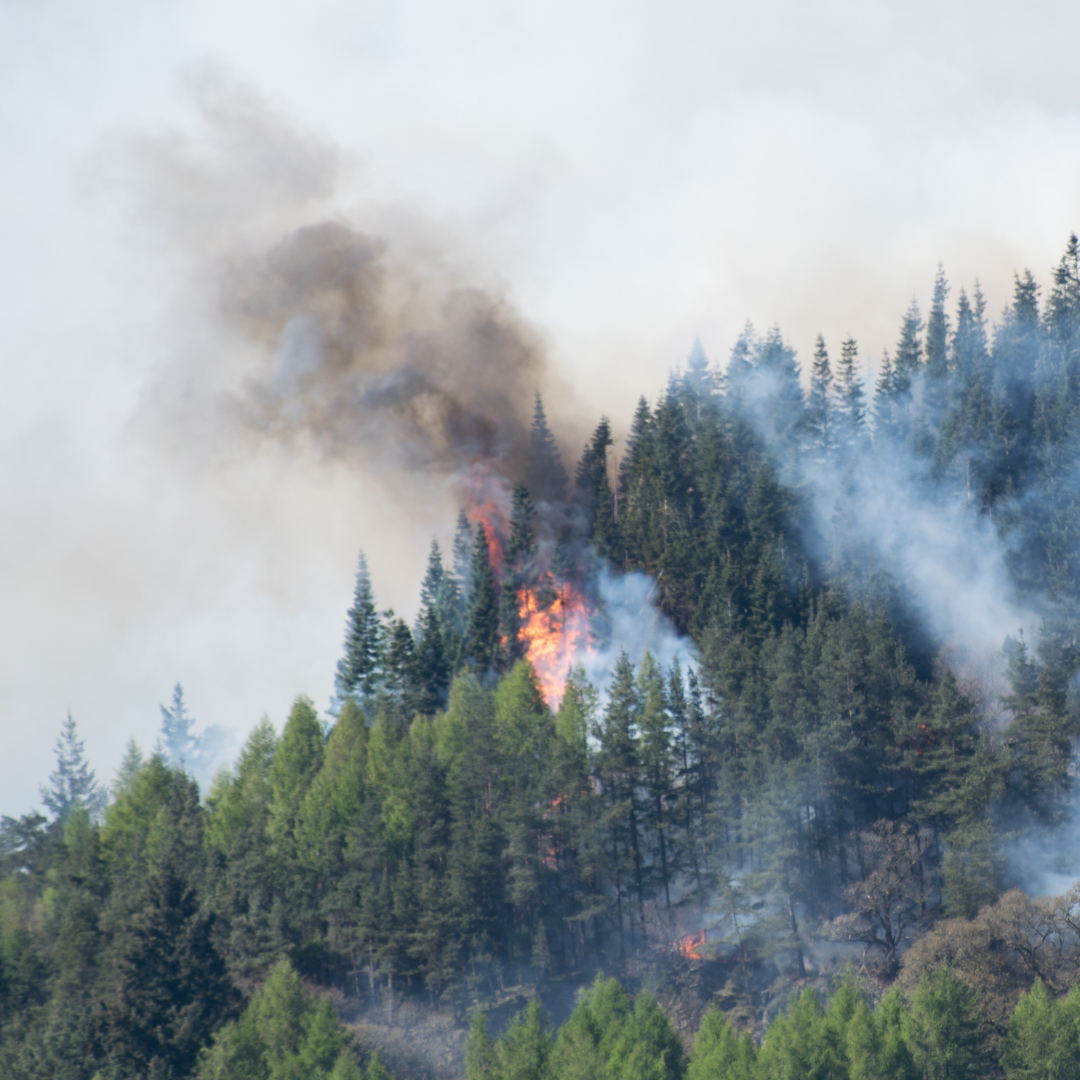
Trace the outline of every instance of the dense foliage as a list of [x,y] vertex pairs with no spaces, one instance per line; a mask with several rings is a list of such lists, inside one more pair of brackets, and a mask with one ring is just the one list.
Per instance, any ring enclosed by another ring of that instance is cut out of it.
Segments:
[[514,1021],[498,1040],[490,1039],[482,1015],[474,1018],[466,1060],[467,1080],[564,1080],[586,1076],[602,1080],[818,1080],[954,1080],[1001,1071],[1008,1080],[1064,1080],[1075,1075],[1080,1061],[1080,987],[1061,1000],[1052,997],[1040,980],[1017,1003],[1002,1043],[995,1046],[982,1024],[980,994],[943,965],[921,979],[908,1004],[897,985],[871,1008],[848,967],[825,1008],[813,988],[804,990],[773,1022],[758,1045],[748,1032],[739,1035],[715,1006],[704,1014],[687,1058],[676,1034],[653,998],[643,991],[633,1002],[616,980],[598,979],[555,1037],[550,1031],[542,1011],[535,1003]]
[[[1078,711],[1073,684],[1080,661],[1075,630],[1080,588],[1080,248],[1072,239],[1043,306],[1028,274],[991,334],[978,290],[946,314],[947,282],[939,272],[926,325],[913,304],[871,393],[860,381],[857,343],[843,342],[835,371],[820,339],[805,392],[794,353],[776,331],[741,336],[723,375],[697,349],[654,406],[641,399],[620,462],[610,462],[611,425],[601,420],[569,479],[537,399],[528,479],[513,486],[505,529],[478,528],[462,514],[448,564],[433,544],[415,625],[380,610],[362,557],[329,720],[299,697],[280,733],[265,719],[201,799],[189,771],[204,757],[177,686],[159,750],[145,761],[133,746],[107,799],[85,765],[73,722],[66,723],[42,814],[4,820],[0,838],[0,1074],[22,1077],[355,1076],[359,1066],[328,1009],[308,999],[298,976],[392,1008],[403,995],[465,1014],[499,988],[600,969],[629,972],[631,957],[664,950],[688,924],[711,924],[711,949],[768,978],[737,991],[743,1007],[767,1012],[780,987],[812,976],[811,940],[857,942],[869,971],[888,984],[931,926],[960,928],[1010,902],[1009,842],[1068,821]],[[1076,1004],[1067,983],[1023,968],[991,1020],[981,1012],[978,969],[937,965],[903,1001],[898,988],[871,1010],[846,982],[824,1011],[812,993],[795,998],[757,1046],[707,1013],[688,1065],[689,1077],[958,1076],[1003,1065],[1011,1076],[1059,1076],[1037,1054],[1071,1054]],[[959,664],[904,573],[908,563],[877,538],[865,507],[869,481],[1000,546],[1008,573],[997,585],[1045,615],[1035,650],[1012,637],[1003,644],[1009,685],[988,689]],[[496,1042],[475,1028],[468,1067],[473,1076],[681,1076],[682,1053],[654,1001],[599,981],[556,1039],[533,1009]],[[597,648],[613,644],[602,582],[637,571],[652,576],[660,608],[693,644],[694,663],[663,666],[648,652],[618,657],[602,695],[578,669],[552,711],[522,647],[520,589],[538,589],[548,604],[571,588],[588,602]],[[1048,938],[1072,957],[1069,905]]]

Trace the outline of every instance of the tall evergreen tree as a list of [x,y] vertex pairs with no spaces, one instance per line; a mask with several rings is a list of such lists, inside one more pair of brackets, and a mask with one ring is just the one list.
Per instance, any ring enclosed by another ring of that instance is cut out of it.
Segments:
[[520,640],[519,589],[532,582],[534,575],[535,540],[533,526],[535,514],[528,490],[524,484],[519,483],[513,489],[509,539],[507,544],[500,597],[499,621],[500,663],[501,669],[508,672],[523,655],[523,645]]
[[910,392],[913,380],[917,372],[921,370],[923,362],[923,347],[920,335],[924,328],[917,302],[913,299],[902,321],[894,361],[895,379],[894,384],[896,396],[902,397]]
[[827,456],[832,447],[833,408],[832,397],[833,379],[829,357],[823,336],[819,334],[816,340],[806,414],[806,425],[810,442],[819,460]]
[[57,821],[65,822],[74,809],[84,809],[92,815],[98,815],[104,807],[107,795],[97,782],[95,774],[85,759],[84,743],[78,737],[75,721],[69,711],[56,741],[56,767],[49,777],[49,788],[41,788],[41,801]]
[[379,623],[365,554],[360,552],[353,604],[347,615],[344,654],[338,663],[335,679],[336,694],[340,703],[348,696],[362,706],[369,707],[377,686],[378,669]]
[[167,760],[172,767],[182,769],[191,765],[198,754],[199,741],[193,732],[194,719],[188,713],[181,684],[178,682],[174,687],[171,707],[160,706],[162,716],[161,735]]
[[939,262],[935,279],[930,311],[926,327],[926,343],[925,347],[927,376],[932,379],[944,379],[949,373],[949,357],[948,353],[949,333],[949,321],[945,306],[946,297],[949,289],[942,266]]
[[494,669],[499,655],[499,621],[498,598],[487,538],[483,529],[478,529],[473,548],[473,555],[469,573],[471,588],[471,602],[464,654],[479,674],[483,675]]
[[541,395],[537,391],[530,435],[530,455],[527,480],[528,488],[539,500],[551,503],[561,503],[566,499],[568,492],[568,478],[555,440],[549,429]]
[[838,403],[837,408],[839,425],[843,432],[843,438],[849,447],[857,443],[863,432],[866,412],[862,382],[857,370],[858,352],[857,344],[852,337],[842,343],[840,361],[838,366],[837,379]]

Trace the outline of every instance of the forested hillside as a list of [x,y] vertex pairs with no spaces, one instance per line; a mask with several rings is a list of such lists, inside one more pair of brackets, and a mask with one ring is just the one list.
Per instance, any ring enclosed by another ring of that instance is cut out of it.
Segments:
[[[913,302],[868,386],[857,342],[819,343],[804,372],[779,330],[743,332],[726,365],[711,365],[699,346],[654,402],[642,398],[617,456],[610,422],[602,418],[576,464],[563,461],[537,396],[527,468],[516,476],[495,456],[472,462],[451,551],[432,545],[414,625],[380,607],[362,555],[329,712],[300,696],[279,729],[265,719],[204,793],[188,775],[199,750],[178,688],[158,748],[145,756],[133,745],[107,793],[87,769],[73,722],[65,725],[42,813],[4,819],[0,839],[0,1075],[26,1078],[344,1077],[387,1075],[367,1045],[351,1044],[321,992],[390,1017],[403,1005],[441,1011],[463,1026],[476,1009],[560,987],[565,1000],[606,971],[639,996],[600,978],[555,1040],[535,1007],[496,1042],[476,1020],[468,1050],[469,1077],[640,1076],[710,1078],[1067,1076],[1033,1069],[1050,1042],[1075,1064],[1080,899],[1033,902],[1029,852],[1063,883],[1080,875],[1065,838],[1073,835],[1080,580],[1080,248],[1074,236],[1044,295],[1029,273],[1017,278],[1012,302],[991,327],[979,289],[954,297],[939,270],[925,320]],[[663,641],[622,637],[618,589],[646,574],[669,628],[633,617]],[[1027,635],[983,612],[1026,619]]]

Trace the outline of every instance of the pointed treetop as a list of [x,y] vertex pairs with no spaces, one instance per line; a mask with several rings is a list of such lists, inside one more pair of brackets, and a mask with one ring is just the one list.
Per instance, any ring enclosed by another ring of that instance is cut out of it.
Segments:
[[162,718],[161,736],[164,755],[169,765],[174,768],[183,768],[192,764],[198,749],[198,739],[193,733],[194,720],[188,712],[183,692],[182,685],[178,682],[174,687],[171,707],[160,706]]
[[335,688],[339,705],[349,696],[360,705],[368,703],[376,692],[379,634],[379,621],[365,554],[360,551],[353,603],[347,614],[344,653],[337,666]]
[[527,479],[529,487],[540,501],[561,502],[566,498],[569,481],[563,465],[557,444],[548,426],[541,396],[537,391],[530,437],[530,456]]
[[443,583],[446,575],[442,560],[441,552],[437,540],[433,538],[429,552],[427,567],[421,587],[420,600],[420,608],[416,623],[416,628],[419,632],[424,622],[426,611],[436,609],[443,591]]
[[95,774],[84,758],[84,743],[78,738],[75,722],[69,710],[56,743],[56,769],[49,775],[49,788],[40,788],[42,802],[58,822],[64,822],[73,810],[83,809],[94,815],[103,810],[106,800],[106,793],[97,783]]
[[471,566],[474,555],[475,534],[463,508],[458,515],[453,546],[453,558],[454,574],[457,579],[460,595],[467,608],[471,601]]

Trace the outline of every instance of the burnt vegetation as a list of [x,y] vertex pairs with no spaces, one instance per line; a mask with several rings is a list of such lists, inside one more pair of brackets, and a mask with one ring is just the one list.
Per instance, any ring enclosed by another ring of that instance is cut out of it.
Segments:
[[[69,719],[40,814],[4,819],[0,836],[0,1075],[31,1078],[388,1077],[371,1033],[438,1015],[453,1033],[419,1061],[383,1047],[401,1075],[691,1077],[695,1080],[822,1077],[1073,1076],[1080,1057],[1080,916],[1069,843],[1074,831],[1080,554],[1080,251],[1073,237],[1044,297],[1030,273],[1016,278],[1013,301],[991,328],[978,287],[948,305],[949,284],[939,270],[925,321],[913,303],[871,387],[862,380],[857,342],[842,342],[835,363],[819,338],[806,380],[779,330],[743,333],[722,371],[697,347],[654,404],[641,399],[617,460],[609,420],[599,422],[575,469],[565,468],[538,397],[520,475],[493,457],[469,464],[480,495],[459,520],[451,552],[433,544],[414,625],[380,608],[362,556],[331,711],[323,716],[301,696],[279,732],[268,720],[254,727],[237,759],[201,793],[189,772],[205,756],[177,688],[158,750],[144,758],[133,745],[108,793],[95,782]],[[904,550],[866,505],[875,494],[962,527],[1003,555],[993,586],[1014,608],[1039,614],[1038,632],[1003,640],[996,670],[935,620],[921,567],[935,552]],[[690,664],[622,653],[602,688],[542,649],[551,634],[579,633],[581,649],[615,647],[600,580],[639,572],[653,579],[655,602],[689,644]],[[1039,840],[1039,870],[1058,873],[1064,896],[1036,901],[1023,852]],[[478,1009],[504,1021],[532,1001],[496,1038]]]

